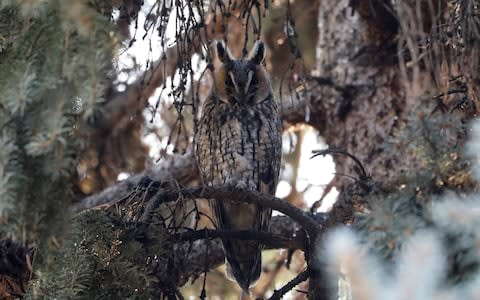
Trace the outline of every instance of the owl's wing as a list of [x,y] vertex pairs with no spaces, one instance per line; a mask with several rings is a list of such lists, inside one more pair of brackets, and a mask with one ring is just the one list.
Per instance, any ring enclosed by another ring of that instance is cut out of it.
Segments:
[[[263,137],[262,144],[263,159],[259,158],[260,163],[258,173],[260,185],[257,189],[261,192],[268,193],[272,195],[275,195],[277,185],[281,166],[282,144],[281,131],[281,122],[279,118],[276,118],[266,126],[266,132],[262,132]],[[271,208],[260,208],[258,212],[259,213],[260,227],[260,231],[268,231],[271,217]]]

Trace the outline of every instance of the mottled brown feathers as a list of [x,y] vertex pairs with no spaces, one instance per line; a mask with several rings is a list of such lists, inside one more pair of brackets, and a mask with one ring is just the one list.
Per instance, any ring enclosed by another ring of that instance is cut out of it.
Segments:
[[[217,56],[220,62],[214,72],[214,87],[205,101],[195,137],[195,145],[196,159],[204,185],[230,185],[274,194],[278,180],[281,158],[281,126],[277,106],[273,96],[268,76],[261,63],[264,56],[264,45],[258,40],[247,59],[233,59],[222,41],[216,43]],[[211,204],[215,222],[218,229],[267,231],[271,216],[271,210],[251,204],[233,203],[223,199],[212,199]],[[248,241],[224,239],[222,241],[227,262],[227,271],[245,291],[259,278],[261,271],[261,251],[263,246],[257,241]]]

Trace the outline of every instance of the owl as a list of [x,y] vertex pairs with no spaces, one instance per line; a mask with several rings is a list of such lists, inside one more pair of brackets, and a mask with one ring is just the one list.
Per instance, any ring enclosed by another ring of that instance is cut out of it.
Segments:
[[[194,140],[196,159],[204,185],[225,185],[274,194],[278,180],[281,163],[281,125],[277,105],[274,99],[268,74],[262,65],[265,50],[264,43],[257,41],[248,56],[241,59],[234,59],[223,42],[216,42],[216,51],[218,63],[213,73],[214,81],[211,91],[204,103],[200,120]],[[222,242],[226,260],[227,276],[238,283],[245,292],[258,280],[261,272],[261,252],[263,245],[258,241],[232,239],[224,238]],[[228,230],[268,231],[271,217],[271,209],[254,204],[231,202],[226,199],[211,199],[210,202],[217,229]]]

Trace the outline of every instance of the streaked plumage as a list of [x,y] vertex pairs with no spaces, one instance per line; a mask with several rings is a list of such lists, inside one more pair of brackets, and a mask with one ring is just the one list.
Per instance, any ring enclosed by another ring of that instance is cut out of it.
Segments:
[[[240,60],[233,59],[223,43],[216,42],[217,54],[220,64],[214,71],[214,85],[210,94],[205,101],[195,139],[196,158],[204,185],[230,185],[268,193],[274,194],[278,180],[281,158],[281,124],[276,103],[273,97],[268,75],[261,64],[264,56],[264,47],[263,42],[257,41],[248,57]],[[212,199],[211,204],[217,229],[267,231],[272,210],[251,204],[229,202],[224,199]],[[257,241],[236,240],[222,239],[229,276],[234,278],[245,292],[259,278],[261,271],[261,251],[263,246]]]

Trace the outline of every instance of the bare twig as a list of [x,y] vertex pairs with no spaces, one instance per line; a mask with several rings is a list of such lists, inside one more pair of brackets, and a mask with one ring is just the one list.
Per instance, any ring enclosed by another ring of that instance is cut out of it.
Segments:
[[330,149],[320,150],[316,150],[312,151],[313,154],[311,158],[313,158],[320,155],[324,156],[328,154],[341,154],[351,158],[357,165],[360,172],[360,180],[365,180],[369,178],[369,177],[365,169],[360,161],[360,160],[350,153],[345,150],[336,148],[328,148]]
[[[166,78],[174,74],[178,67],[178,53],[177,44],[166,49],[158,61],[153,62],[149,68],[132,83],[128,85],[124,91],[112,93],[107,100],[102,110],[102,117],[98,121],[101,123],[97,124],[103,131],[107,128],[115,128],[116,131],[130,123],[130,119],[132,112],[141,111],[146,107],[148,98],[155,92],[156,88],[164,84]],[[199,50],[198,43],[189,48],[192,54]]]

